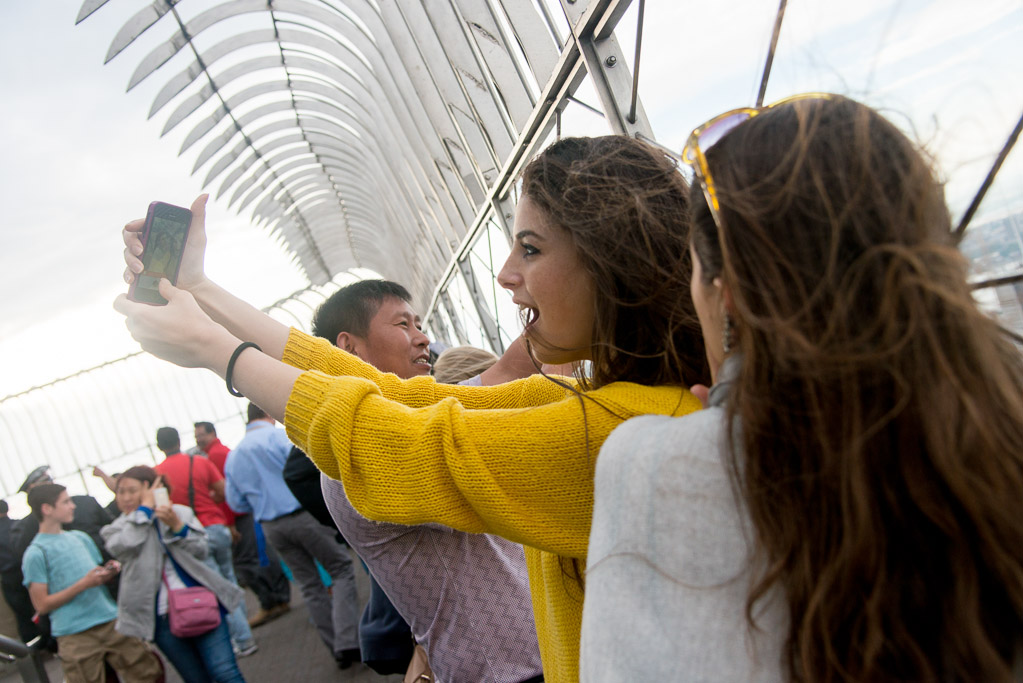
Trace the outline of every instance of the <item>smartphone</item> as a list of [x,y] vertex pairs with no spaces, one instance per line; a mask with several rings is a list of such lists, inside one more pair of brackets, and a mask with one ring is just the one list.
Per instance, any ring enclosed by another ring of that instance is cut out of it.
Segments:
[[143,252],[140,258],[143,264],[143,271],[136,276],[128,291],[128,298],[134,301],[165,306],[167,300],[159,294],[158,285],[161,278],[166,277],[175,285],[192,218],[191,210],[160,202],[152,202],[149,207],[140,238],[143,244]]
[[166,488],[161,486],[153,489],[154,503],[157,507],[169,505],[170,501],[168,492]]

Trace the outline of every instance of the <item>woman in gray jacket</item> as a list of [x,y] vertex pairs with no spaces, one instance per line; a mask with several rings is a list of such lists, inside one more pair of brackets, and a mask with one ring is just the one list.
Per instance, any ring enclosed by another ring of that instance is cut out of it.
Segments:
[[[121,516],[100,531],[107,549],[122,565],[116,628],[119,632],[154,642],[183,678],[190,683],[244,683],[234,655],[224,614],[237,607],[243,597],[243,592],[203,562],[208,552],[206,533],[190,508],[180,505],[156,505],[153,491],[162,485],[155,469],[138,465],[118,476],[116,499]],[[208,633],[182,639],[171,632],[168,617],[168,591],[201,584],[215,594],[221,607],[221,623]]]

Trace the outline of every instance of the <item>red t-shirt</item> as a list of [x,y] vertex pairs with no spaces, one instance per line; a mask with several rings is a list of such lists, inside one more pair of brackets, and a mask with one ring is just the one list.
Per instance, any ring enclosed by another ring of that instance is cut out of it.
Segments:
[[[205,451],[209,460],[217,469],[224,476],[226,460],[231,450],[223,444],[219,439],[215,439]],[[237,515],[225,502],[220,504],[222,510],[225,515],[228,525],[233,525]]]
[[215,439],[205,451],[210,462],[214,464],[218,470],[223,476],[226,460],[231,450],[218,439]]
[[193,461],[194,510],[198,519],[204,527],[216,524],[226,525],[227,521],[219,505],[212,500],[209,493],[212,484],[223,479],[223,476],[208,459],[200,456],[190,456],[179,453],[170,456],[154,468],[171,484],[170,498],[172,503],[189,506],[189,489],[188,482],[190,457]]

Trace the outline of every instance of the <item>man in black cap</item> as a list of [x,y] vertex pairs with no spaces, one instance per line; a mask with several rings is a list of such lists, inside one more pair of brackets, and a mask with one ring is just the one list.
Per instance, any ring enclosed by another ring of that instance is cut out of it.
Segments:
[[29,473],[19,489],[19,492],[27,493],[33,487],[39,484],[52,482],[52,478],[49,473],[49,465],[41,465]]

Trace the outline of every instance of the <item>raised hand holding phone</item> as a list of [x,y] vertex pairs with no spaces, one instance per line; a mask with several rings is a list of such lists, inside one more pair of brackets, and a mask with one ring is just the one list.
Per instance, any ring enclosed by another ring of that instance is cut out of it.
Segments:
[[142,303],[165,305],[168,301],[159,293],[159,281],[164,278],[176,283],[192,220],[192,213],[187,209],[160,202],[152,202],[141,230],[140,241],[143,247],[140,257],[142,268],[131,283],[128,294],[129,299]]
[[168,505],[163,505],[156,508],[154,513],[155,517],[161,521],[174,533],[180,532],[184,525],[172,506]]
[[[180,256],[176,279],[168,277],[176,286],[189,291],[206,280],[204,269],[204,257],[206,245],[205,224],[205,207],[209,195],[203,194],[196,198],[190,207],[191,217],[186,236]],[[146,268],[144,260],[147,219],[136,219],[126,224],[122,231],[122,238],[125,245],[124,256],[126,267],[123,277],[127,283],[134,285],[139,276]]]
[[143,482],[142,492],[139,502],[141,506],[154,510],[160,504],[156,497],[157,490],[162,490],[165,495],[167,490],[162,485],[162,475],[158,475],[152,483]]
[[[176,287],[165,278],[158,281],[158,293],[169,302],[163,306],[142,305],[122,294],[114,301],[114,308],[125,316],[127,330],[146,352],[182,367],[206,367],[224,378],[229,360],[243,340],[257,344],[263,354],[252,351],[243,355],[235,371],[235,386],[260,400],[259,404],[277,418],[283,418],[285,405],[292,386],[300,371],[280,362],[290,331],[288,327],[220,287],[206,277],[204,269],[206,195],[200,195],[191,206],[193,217],[181,259]],[[145,223],[140,219],[124,225],[122,232],[126,282],[133,283],[144,269],[141,233]]]
[[223,374],[228,359],[239,341],[220,325],[214,322],[198,305],[191,293],[176,288],[165,279],[160,279],[159,292],[169,303],[163,307],[133,302],[123,294],[115,299],[114,308],[126,316],[126,325],[130,334],[138,341],[144,350],[158,357],[183,367],[205,367]]

